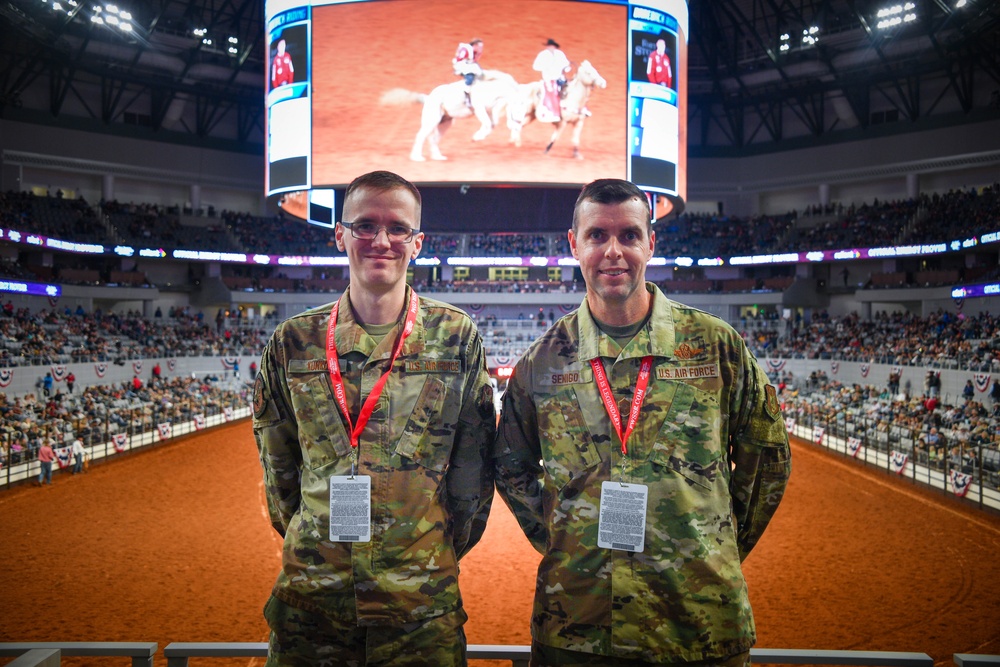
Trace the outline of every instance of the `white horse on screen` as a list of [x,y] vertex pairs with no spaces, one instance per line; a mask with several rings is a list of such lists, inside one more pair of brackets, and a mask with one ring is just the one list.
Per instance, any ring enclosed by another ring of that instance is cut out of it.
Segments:
[[502,117],[508,99],[516,93],[518,84],[511,75],[495,70],[487,70],[470,88],[471,109],[466,100],[464,81],[458,81],[437,86],[428,95],[398,88],[387,91],[379,99],[382,105],[398,105],[422,103],[421,123],[411,150],[410,159],[416,161],[425,161],[423,146],[428,143],[431,160],[447,160],[439,145],[442,137],[454,119],[475,116],[480,122],[480,127],[472,137],[473,141],[482,141],[489,135]]

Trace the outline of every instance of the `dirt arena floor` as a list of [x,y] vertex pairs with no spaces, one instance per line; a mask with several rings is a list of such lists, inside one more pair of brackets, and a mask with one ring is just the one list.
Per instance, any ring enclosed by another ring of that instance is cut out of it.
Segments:
[[[279,566],[279,540],[266,519],[258,464],[249,421],[225,426],[92,468],[84,475],[57,474],[52,488],[26,486],[0,491],[0,641],[157,641],[161,648],[173,641],[265,641],[267,631],[260,612]],[[793,446],[793,477],[784,501],[763,540],[745,564],[758,627],[758,647],[775,648],[923,651],[941,665],[950,665],[952,653],[1000,653],[1000,518],[965,507],[940,493],[927,493],[884,473],[867,471],[809,444]],[[470,644],[526,644],[536,556],[501,502],[494,509],[484,541],[463,561],[462,586],[470,618],[467,628]],[[192,661],[194,665],[260,667],[262,660]],[[65,658],[63,665],[127,664],[126,660]]]
[[[391,170],[417,183],[475,182],[584,183],[600,177],[625,176],[627,149],[627,22],[625,6],[533,0],[497,0],[486,4],[461,0],[423,0],[419,3],[362,3],[314,9],[313,54],[313,184],[346,184],[363,170],[358,165]],[[533,123],[524,129],[522,148],[509,145],[509,132],[503,124],[481,143],[470,140],[480,123],[472,118],[456,119],[441,141],[441,149],[449,161],[412,162],[408,157],[420,124],[421,105],[387,106],[378,103],[384,92],[397,88],[426,94],[439,85],[459,81],[450,64],[458,44],[478,36],[485,46],[480,65],[510,74],[521,84],[540,78],[532,69],[533,60],[548,38],[554,38],[573,63],[589,60],[609,83],[606,89],[595,90],[588,105],[593,115],[586,120],[581,145],[584,160],[572,159],[571,129],[566,129],[548,156],[542,154],[553,130],[552,124]]]

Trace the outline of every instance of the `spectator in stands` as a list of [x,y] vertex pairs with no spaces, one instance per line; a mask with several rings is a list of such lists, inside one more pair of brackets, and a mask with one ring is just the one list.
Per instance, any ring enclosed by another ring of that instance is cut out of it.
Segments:
[[[254,390],[254,425],[272,524],[285,540],[283,566],[264,612],[270,627],[269,664],[374,664],[376,655],[416,655],[424,665],[465,665],[465,614],[458,589],[458,561],[481,539],[493,494],[489,449],[495,430],[495,414],[483,346],[473,321],[459,309],[418,296],[405,282],[408,264],[421,250],[420,194],[412,184],[391,172],[377,171],[356,178],[344,192],[343,219],[334,230],[338,248],[348,255],[351,283],[338,302],[313,309],[279,324],[262,356]],[[368,519],[331,518],[331,504],[340,502],[340,489],[356,498],[346,513]],[[333,406],[327,389],[327,374],[337,401]],[[383,378],[369,390],[372,373]],[[390,401],[381,397],[384,389],[394,392]]]
[[68,393],[72,395],[75,384],[75,374],[69,372],[65,379],[67,386]]
[[53,385],[54,380],[50,372],[47,372],[44,377],[42,381],[42,387],[44,395],[47,397],[50,395]]
[[963,398],[967,401],[972,400],[975,395],[975,389],[973,384],[971,380],[967,380],[967,381],[963,389]]
[[[494,453],[497,489],[542,557],[538,570],[532,626],[532,664],[550,665],[684,663],[747,665],[754,638],[753,620],[740,563],[755,545],[782,497],[791,467],[788,440],[775,390],[737,332],[718,319],[667,299],[644,275],[655,244],[646,194],[628,181],[605,179],[587,184],[577,199],[569,242],[588,288],[580,309],[560,319],[521,357],[507,386]],[[673,423],[676,410],[686,411],[686,427]],[[619,505],[622,513],[613,519],[604,503]],[[603,405],[578,397],[602,395]],[[619,414],[619,406],[631,401],[631,413]]]

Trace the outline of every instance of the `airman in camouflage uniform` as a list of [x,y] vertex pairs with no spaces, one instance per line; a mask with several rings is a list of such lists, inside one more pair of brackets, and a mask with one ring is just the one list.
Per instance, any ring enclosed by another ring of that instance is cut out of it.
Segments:
[[[345,195],[344,218],[352,220],[350,233],[338,223],[337,240],[351,260],[351,284],[339,302],[335,331],[336,351],[352,425],[377,380],[388,370],[387,381],[354,450],[347,421],[338,407],[328,366],[327,336],[333,303],[310,310],[280,323],[264,351],[255,385],[253,426],[264,474],[266,498],[273,526],[284,538],[282,567],[264,613],[272,629],[268,665],[356,665],[465,664],[464,612],[458,584],[458,562],[482,537],[493,493],[489,448],[495,431],[495,412],[481,337],[473,321],[457,307],[418,297],[414,326],[391,363],[412,291],[405,284],[406,263],[419,252],[421,233],[404,234],[419,227],[419,196],[408,182],[385,171],[358,178]],[[371,479],[371,538],[366,542],[330,541],[331,477],[355,474]],[[380,311],[385,292],[391,293],[391,303]]]
[[[758,540],[779,504],[790,472],[788,440],[774,389],[737,332],[718,318],[670,300],[643,277],[654,242],[645,195],[628,182],[607,179],[587,185],[578,201],[569,242],[589,288],[581,309],[562,318],[528,349],[516,366],[506,392],[494,452],[497,488],[534,547],[543,555],[538,571],[532,625],[532,665],[707,663],[747,664],[756,633],[741,564]],[[648,490],[642,551],[600,548],[598,525],[603,481],[644,485]],[[624,430],[635,393],[642,358],[653,358],[648,387],[633,431],[627,438],[626,454],[600,393],[591,360],[601,360]]]

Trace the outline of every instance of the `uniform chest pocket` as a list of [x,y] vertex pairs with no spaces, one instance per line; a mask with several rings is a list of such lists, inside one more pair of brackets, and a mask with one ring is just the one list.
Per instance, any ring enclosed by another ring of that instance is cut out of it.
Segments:
[[582,473],[600,463],[601,457],[579,403],[575,388],[570,386],[561,390],[558,394],[539,401],[537,412],[538,426],[540,434],[542,452],[546,473],[560,489]]
[[301,369],[290,363],[288,370],[288,384],[298,429],[298,436],[303,455],[303,463],[313,469],[318,469],[338,459],[348,456],[350,452],[350,441],[337,405],[333,397],[331,386],[327,372]]
[[[395,453],[424,467],[442,473],[449,464],[455,434],[458,427],[459,404],[457,391],[450,389],[448,385],[437,377],[427,375],[412,407],[402,433],[395,447]],[[394,406],[393,410],[398,409],[404,410],[404,406]]]
[[650,450],[649,460],[656,465],[667,468],[685,477],[689,482],[708,489],[713,488],[718,480],[727,478],[727,472],[723,465],[727,460],[721,437],[721,416],[718,398],[715,394],[703,391],[683,382],[672,382],[672,398],[659,431]]

